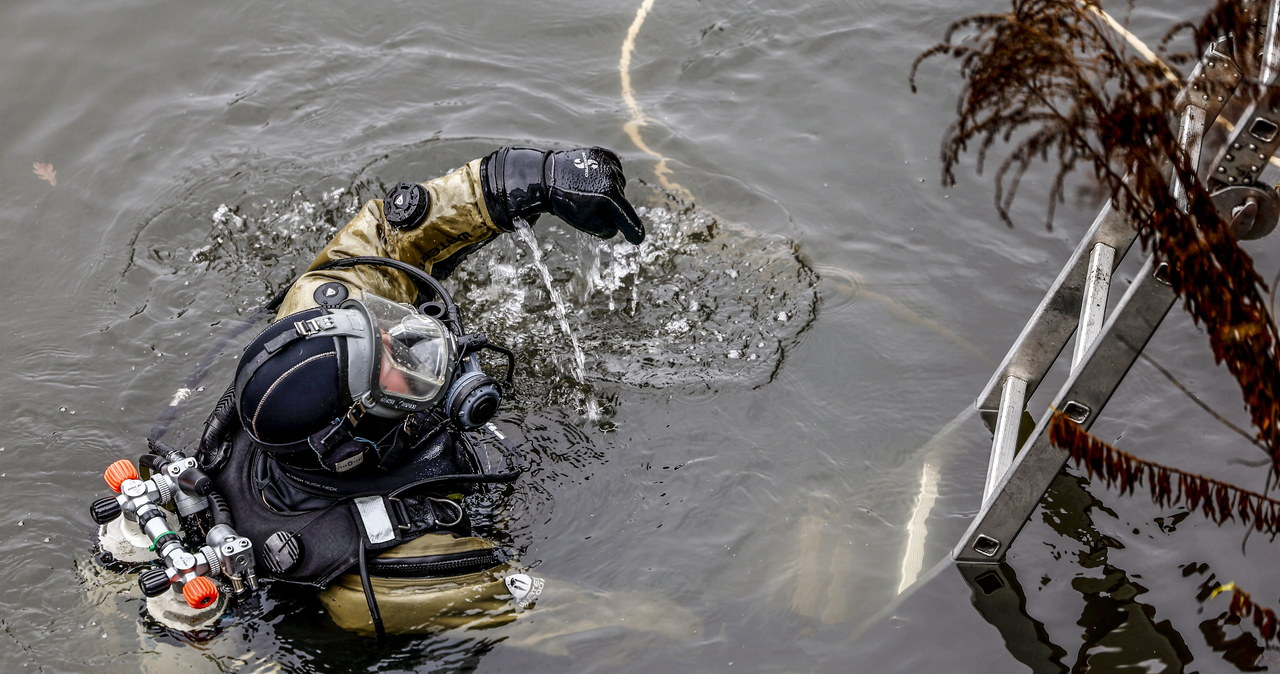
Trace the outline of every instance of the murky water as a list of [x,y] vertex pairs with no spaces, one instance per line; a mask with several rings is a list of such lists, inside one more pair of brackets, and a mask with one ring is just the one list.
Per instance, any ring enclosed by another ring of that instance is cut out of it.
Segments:
[[[0,269],[11,299],[1,378],[7,432],[0,436],[0,597],[5,671],[1070,671],[1246,671],[1280,665],[1205,589],[1230,579],[1276,608],[1275,543],[1168,509],[1063,476],[1022,533],[1004,570],[1007,593],[983,596],[944,560],[980,504],[989,438],[971,404],[1100,205],[1088,185],[1078,185],[1051,232],[1042,226],[1045,177],[1029,174],[1010,230],[995,222],[988,179],[966,173],[951,191],[938,187],[937,147],[959,87],[946,64],[924,69],[916,95],[905,84],[910,61],[958,16],[1005,7],[975,0],[890,3],[630,2],[459,3],[54,1],[12,0],[0,6],[3,64]],[[559,148],[596,143],[619,151],[651,239],[641,248],[598,242],[544,217],[536,241],[582,353],[581,375],[528,249],[509,239],[490,245],[450,279],[470,323],[521,355],[517,394],[498,422],[526,451],[531,471],[494,499],[506,549],[549,581],[545,600],[523,620],[502,629],[375,644],[336,631],[310,599],[277,591],[200,640],[164,634],[139,621],[142,602],[134,582],[94,567],[87,504],[105,491],[99,471],[118,457],[135,457],[179,390],[191,391],[165,428],[169,442],[191,444],[253,329],[253,314],[364,201],[400,180],[435,176],[506,143]],[[1137,364],[1094,431],[1128,451],[1261,490],[1260,451],[1196,404],[1151,363]],[[1226,420],[1247,426],[1233,382],[1211,362],[1201,332],[1175,312],[1147,354]],[[1196,16],[1201,3],[1167,0],[1134,9],[1131,27],[1153,44],[1171,22]],[[1249,247],[1268,279],[1278,268],[1273,240]],[[56,187],[33,173],[34,162],[56,169]]]

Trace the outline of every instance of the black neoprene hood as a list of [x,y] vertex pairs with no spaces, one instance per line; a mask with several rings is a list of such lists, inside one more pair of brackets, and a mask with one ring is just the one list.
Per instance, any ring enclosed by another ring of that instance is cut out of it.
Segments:
[[236,401],[242,423],[254,439],[264,444],[281,445],[303,441],[345,413],[351,404],[346,383],[346,354],[342,338],[324,336],[307,339],[295,339],[279,346],[273,343],[287,340],[296,331],[295,323],[325,315],[327,310],[316,308],[290,315],[269,326],[247,346],[237,368]]

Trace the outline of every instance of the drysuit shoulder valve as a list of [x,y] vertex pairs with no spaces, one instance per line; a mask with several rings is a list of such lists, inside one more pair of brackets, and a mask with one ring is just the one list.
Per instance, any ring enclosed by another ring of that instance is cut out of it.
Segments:
[[428,191],[420,184],[404,182],[400,182],[388,191],[383,202],[383,211],[388,224],[399,230],[411,230],[419,226],[427,214],[430,199]]

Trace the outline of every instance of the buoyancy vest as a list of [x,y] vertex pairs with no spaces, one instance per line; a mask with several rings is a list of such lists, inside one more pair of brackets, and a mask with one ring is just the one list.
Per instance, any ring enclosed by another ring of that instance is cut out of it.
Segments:
[[[477,484],[512,479],[517,473],[490,473],[488,459],[457,431],[448,426],[440,426],[414,445],[420,448],[415,459],[396,469],[362,476],[340,475],[300,469],[278,462],[237,426],[231,430],[229,455],[221,468],[210,472],[218,492],[222,494],[232,514],[237,532],[253,541],[257,553],[259,572],[283,581],[322,588],[358,564],[363,550],[374,554],[431,533],[451,533],[462,537],[471,534],[470,522],[458,495],[469,493]],[[500,562],[491,548],[484,554],[472,554],[457,562],[459,572],[489,568]]]

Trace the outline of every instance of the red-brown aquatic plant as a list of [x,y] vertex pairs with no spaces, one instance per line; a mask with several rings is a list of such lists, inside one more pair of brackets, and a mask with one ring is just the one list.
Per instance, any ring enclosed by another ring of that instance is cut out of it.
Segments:
[[1221,592],[1231,591],[1232,596],[1228,611],[1230,615],[1242,620],[1251,618],[1258,633],[1265,641],[1277,641],[1280,636],[1280,623],[1274,610],[1255,603],[1250,595],[1236,587],[1235,583],[1228,583],[1214,590],[1210,598],[1217,596]]
[[[997,208],[1005,222],[1020,181],[1034,161],[1057,164],[1050,188],[1049,219],[1062,196],[1065,180],[1076,168],[1087,168],[1136,226],[1142,245],[1171,267],[1170,281],[1192,319],[1205,327],[1215,360],[1224,364],[1239,384],[1257,436],[1271,458],[1273,469],[1280,468],[1280,403],[1274,383],[1280,381],[1280,336],[1263,296],[1268,289],[1213,204],[1209,185],[1198,178],[1190,157],[1179,143],[1175,110],[1179,88],[1161,65],[1128,52],[1118,34],[1099,17],[1095,3],[1075,0],[1015,0],[1009,13],[971,16],[951,24],[943,42],[921,54],[912,68],[912,87],[921,61],[942,54],[958,59],[964,80],[955,122],[945,134],[942,153],[944,183],[953,184],[961,156],[975,144],[980,170],[996,144],[1010,146],[995,175]],[[1257,72],[1261,37],[1255,27],[1259,3],[1246,5],[1237,0],[1220,0],[1192,32],[1197,54],[1222,35],[1234,35],[1234,52],[1243,72]],[[1184,202],[1173,190],[1175,180],[1183,186]]]
[[1142,459],[1117,449],[1091,435],[1061,412],[1054,411],[1048,431],[1051,442],[1067,450],[1073,463],[1084,467],[1089,477],[1129,495],[1140,487],[1146,487],[1153,502],[1161,506],[1183,505],[1190,511],[1199,511],[1218,525],[1231,520],[1273,536],[1280,531],[1280,501],[1227,483]]
[[[1086,169],[1135,227],[1142,247],[1171,268],[1168,279],[1191,318],[1205,329],[1213,356],[1237,381],[1257,439],[1270,458],[1271,477],[1280,472],[1280,333],[1264,299],[1268,288],[1230,231],[1230,223],[1216,208],[1210,194],[1217,187],[1197,177],[1198,164],[1179,141],[1179,83],[1162,64],[1130,51],[1121,37],[1103,18],[1096,0],[1013,0],[1010,12],[970,16],[951,23],[942,42],[918,56],[910,75],[914,92],[918,69],[925,59],[944,56],[958,60],[963,81],[955,122],[945,133],[942,152],[943,184],[952,185],[963,154],[975,150],[979,173],[996,147],[1008,150],[995,172],[995,202],[1000,217],[1011,226],[1010,209],[1021,181],[1033,163],[1046,162],[1052,170],[1047,218],[1052,223],[1055,205],[1063,200],[1066,178],[1078,169]],[[1184,504],[1220,524],[1231,520],[1275,536],[1280,504],[1264,495],[1138,458],[1107,446],[1059,414],[1052,420],[1051,441],[1065,449],[1093,476],[1128,493],[1144,484],[1157,505]],[[1231,36],[1228,47],[1246,78],[1260,73],[1265,31],[1258,30],[1268,3],[1218,0],[1198,24],[1176,26],[1169,34],[1190,35],[1197,57],[1219,38]],[[1275,612],[1256,606],[1246,594],[1233,595],[1232,615],[1251,616],[1266,640],[1276,638]],[[1258,97],[1263,88],[1248,78],[1236,97]]]

